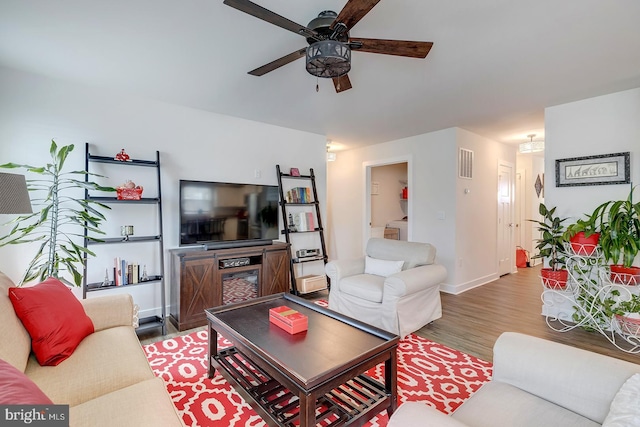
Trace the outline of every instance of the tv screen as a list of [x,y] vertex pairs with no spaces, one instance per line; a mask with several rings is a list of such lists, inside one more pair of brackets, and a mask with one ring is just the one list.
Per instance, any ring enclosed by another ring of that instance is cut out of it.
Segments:
[[202,244],[213,247],[218,246],[231,246],[235,244],[254,244],[270,243],[279,237],[278,224],[278,207],[279,195],[277,186],[249,184],[180,180],[180,246]]

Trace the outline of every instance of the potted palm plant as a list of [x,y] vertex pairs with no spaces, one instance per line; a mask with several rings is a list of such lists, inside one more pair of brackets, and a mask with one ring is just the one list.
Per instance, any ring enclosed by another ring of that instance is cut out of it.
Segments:
[[564,252],[565,234],[565,227],[563,223],[568,218],[561,218],[555,215],[556,207],[549,209],[542,203],[539,206],[539,212],[543,219],[542,221],[532,220],[530,221],[537,223],[541,235],[537,242],[536,248],[538,252],[533,258],[542,258],[547,266],[541,269],[542,282],[545,287],[553,289],[562,289],[566,288],[568,277],[568,272],[565,267],[566,266]]
[[[93,256],[93,252],[84,247],[80,241],[84,236],[85,230],[99,234],[105,234],[99,228],[100,223],[105,218],[100,209],[110,209],[106,205],[78,196],[79,190],[87,189],[101,191],[116,192],[115,188],[101,186],[93,182],[85,181],[88,172],[79,170],[67,172],[62,171],[66,160],[74,145],[60,147],[52,140],[50,147],[51,162],[41,167],[11,163],[1,164],[0,168],[23,168],[30,172],[40,175],[40,179],[27,180],[29,191],[34,191],[37,196],[32,198],[34,213],[16,217],[8,224],[15,224],[7,235],[0,238],[0,246],[28,243],[38,243],[38,249],[22,277],[20,284],[36,279],[43,280],[50,276],[65,280],[61,275],[65,271],[72,276],[75,285],[80,286],[82,282],[81,272],[85,254]],[[100,239],[88,236],[89,240],[100,241]]]
[[598,206],[591,215],[600,230],[601,236],[599,241],[605,260],[611,263],[611,282],[627,285],[633,285],[640,284],[640,268],[633,265],[634,261],[640,249],[640,202],[633,203],[632,195],[635,188],[632,188],[626,200],[607,201]]

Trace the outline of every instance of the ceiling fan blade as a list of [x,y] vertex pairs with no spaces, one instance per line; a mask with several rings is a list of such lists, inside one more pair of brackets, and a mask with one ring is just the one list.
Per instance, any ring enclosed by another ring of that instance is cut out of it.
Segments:
[[302,25],[296,23],[248,0],[224,0],[223,3],[236,9],[277,26],[303,36],[320,40],[319,34],[315,31]]
[[331,27],[333,30],[336,23],[342,23],[346,25],[346,30],[348,31],[364,17],[380,0],[349,0],[340,12]]
[[411,41],[393,40],[374,39],[356,38],[350,38],[348,42],[356,44],[362,44],[362,47],[352,46],[352,49],[363,52],[392,55],[416,58],[425,58],[434,44],[430,42]]
[[350,80],[347,74],[344,75],[339,77],[332,78],[336,92],[337,93],[338,93],[351,89],[352,87]]
[[255,76],[261,76],[267,73],[285,65],[301,57],[305,56],[306,52],[306,48],[301,48],[303,49],[298,50],[280,58],[273,61],[247,73]]

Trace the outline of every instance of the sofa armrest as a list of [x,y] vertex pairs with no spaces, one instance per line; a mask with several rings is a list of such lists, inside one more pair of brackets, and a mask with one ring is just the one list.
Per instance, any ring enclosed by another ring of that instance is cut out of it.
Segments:
[[387,426],[392,427],[466,427],[466,425],[455,419],[421,402],[407,402],[400,405],[398,409],[393,414],[389,420]]
[[385,298],[390,297],[401,297],[415,293],[430,287],[437,286],[445,280],[447,275],[446,269],[442,265],[436,264],[431,264],[408,269],[389,276],[385,279],[384,286],[384,294]]
[[119,295],[111,295],[81,300],[86,313],[91,319],[94,325],[95,332],[96,331],[118,326],[133,326],[133,318],[134,312],[132,295],[126,294]]
[[339,283],[342,278],[364,273],[365,265],[365,257],[360,258],[339,260],[335,260],[328,262],[325,266],[325,271],[331,282],[332,290],[334,286],[339,287]]
[[640,372],[640,365],[562,344],[514,332],[505,332],[499,337],[494,346],[494,356],[493,381],[500,381],[511,385],[602,424],[609,410],[610,404],[622,384],[635,373]]

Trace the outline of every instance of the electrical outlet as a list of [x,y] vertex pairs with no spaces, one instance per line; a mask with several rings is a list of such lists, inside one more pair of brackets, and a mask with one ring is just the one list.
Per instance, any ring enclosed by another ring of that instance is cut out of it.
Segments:
[[254,172],[254,178],[261,178],[262,174],[262,171],[259,169],[255,169]]

